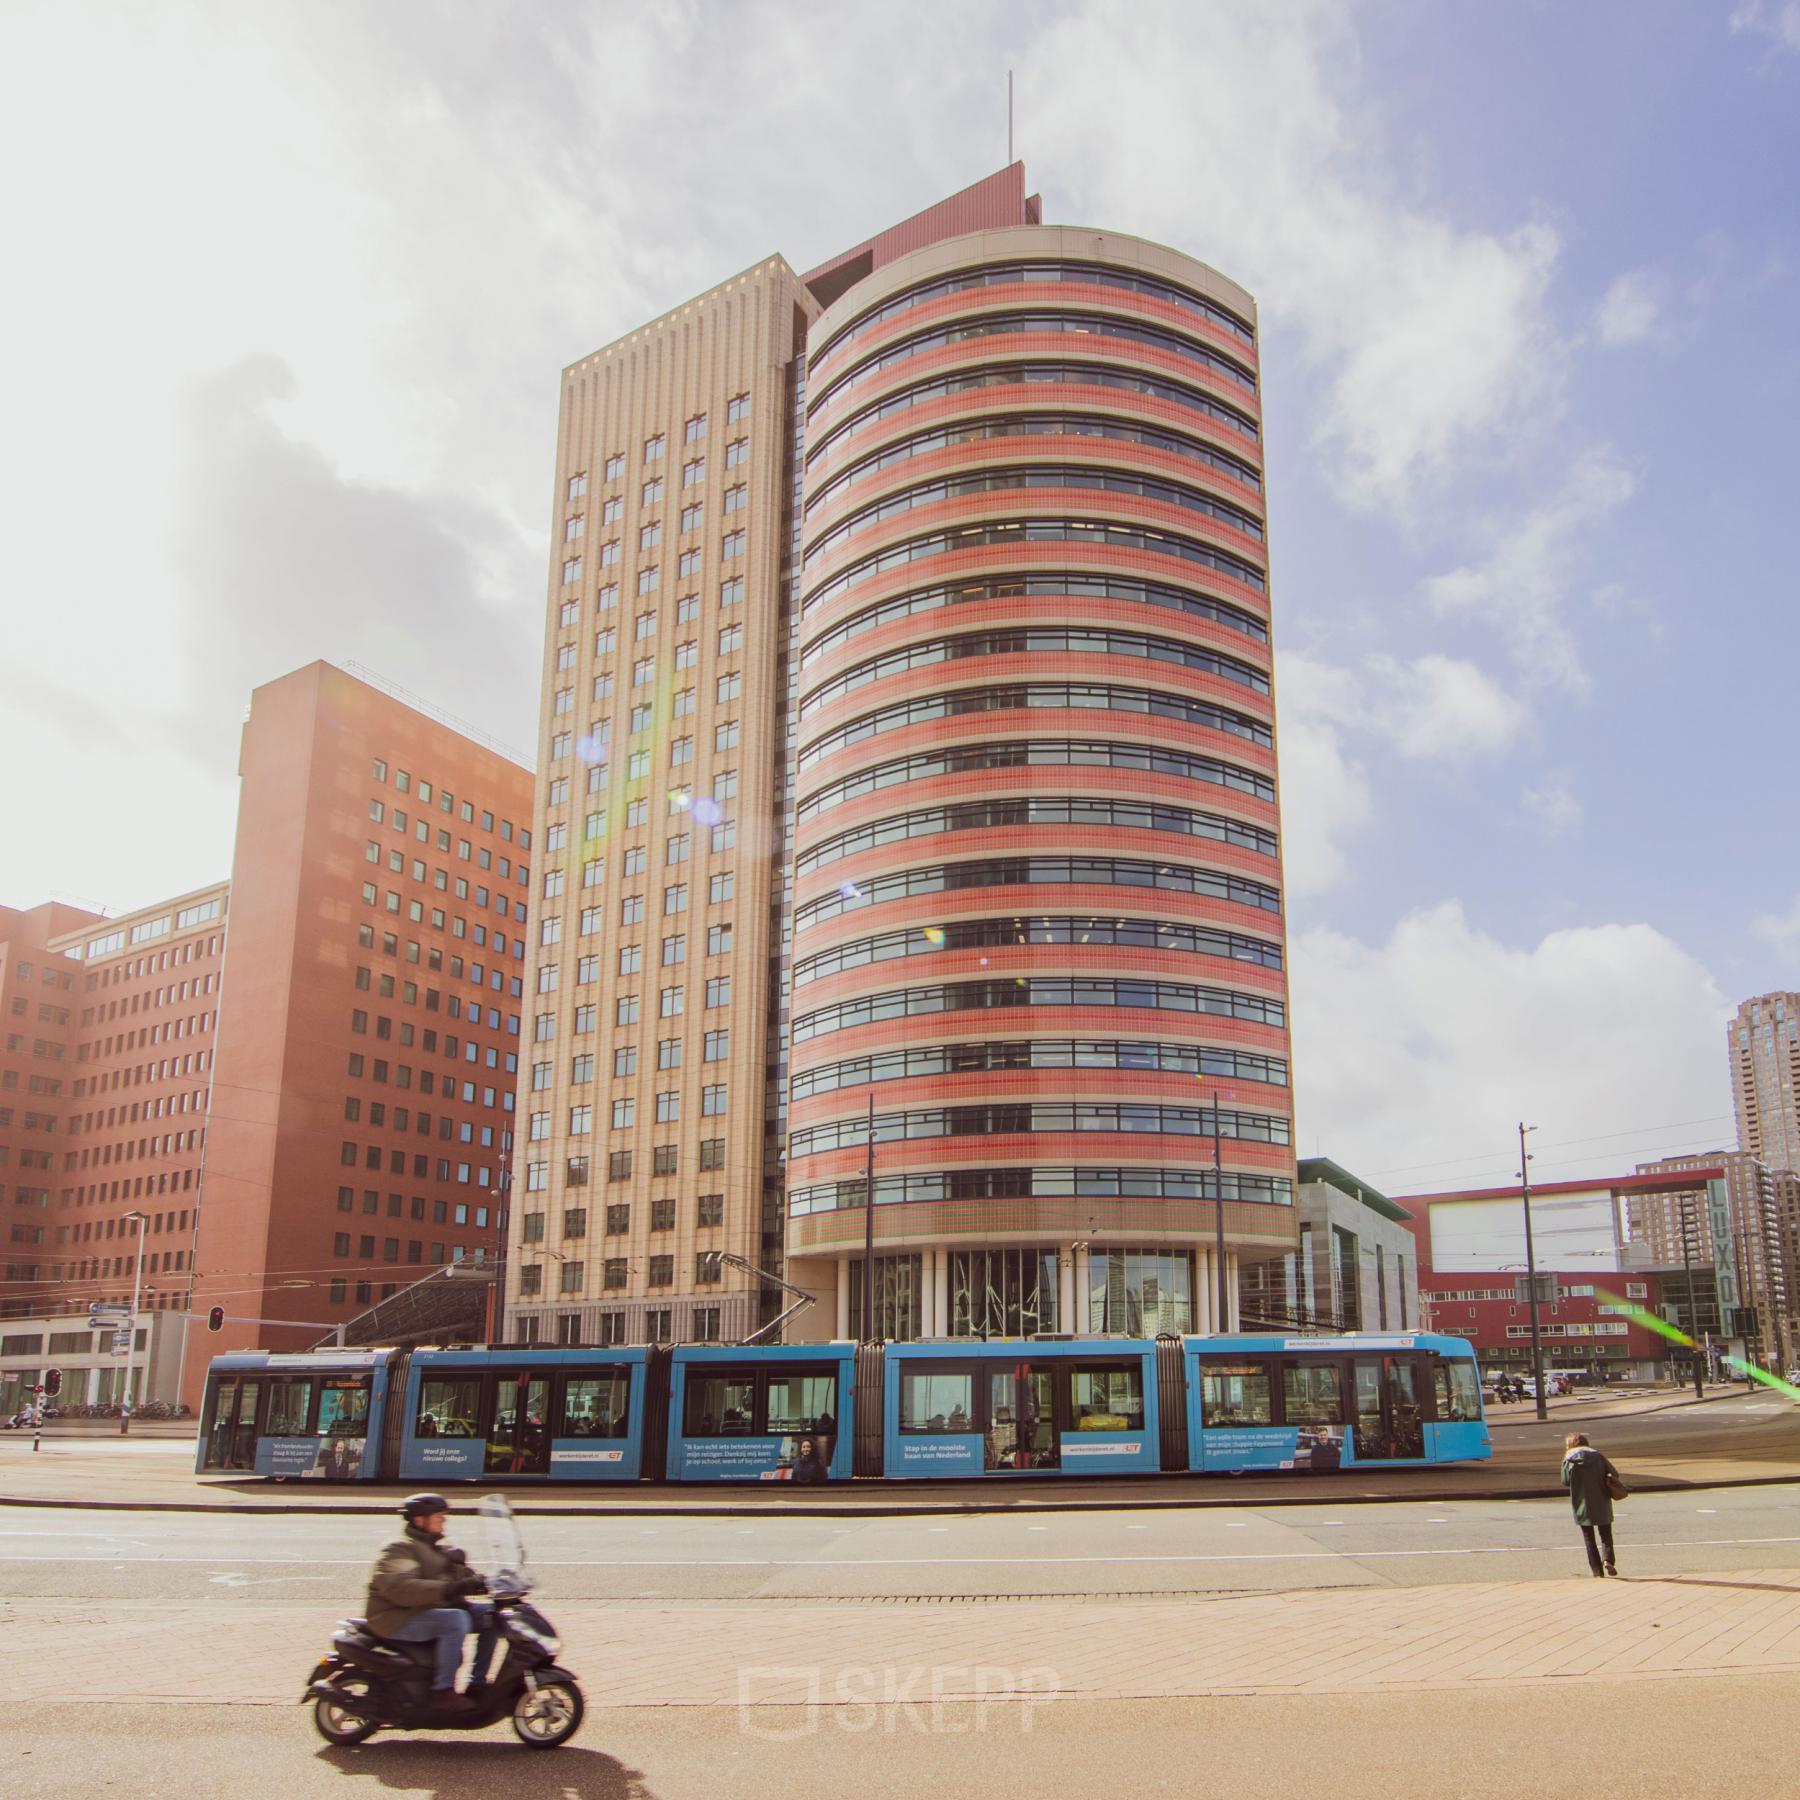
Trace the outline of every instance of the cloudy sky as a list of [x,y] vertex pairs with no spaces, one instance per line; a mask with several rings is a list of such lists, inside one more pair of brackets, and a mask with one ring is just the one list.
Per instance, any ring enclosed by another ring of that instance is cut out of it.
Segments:
[[1545,1180],[1730,1141],[1722,1020],[1740,997],[1800,980],[1800,855],[1791,790],[1800,347],[1800,0],[1307,4],[612,4],[147,4],[14,0],[0,14],[0,221],[9,273],[1,288],[0,901],[138,905],[228,871],[237,733],[250,687],[314,657],[359,661],[508,742],[533,742],[558,371],[586,351],[773,250],[803,268],[1003,163],[1005,69],[1017,70],[1019,152],[1051,222],[1107,224],[1190,250],[1252,288],[1262,304],[1301,1142],[1397,1193],[1509,1177],[1511,1122],[1532,1119]]

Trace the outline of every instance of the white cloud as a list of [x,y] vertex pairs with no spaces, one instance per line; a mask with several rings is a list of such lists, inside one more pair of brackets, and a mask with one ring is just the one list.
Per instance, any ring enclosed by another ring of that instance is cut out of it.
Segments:
[[1747,32],[1769,37],[1779,49],[1800,53],[1800,0],[1744,0],[1731,15],[1730,28],[1734,34]]
[[[1353,504],[1411,518],[1433,490],[1469,465],[1504,455],[1514,434],[1536,430],[1559,398],[1565,356],[1547,317],[1544,298],[1560,246],[1553,229],[1530,219],[1488,229],[1465,225],[1403,183],[1377,111],[1360,93],[1351,16],[1333,5],[1200,6],[1157,0],[1133,8],[1128,30],[1113,6],[1084,6],[1036,35],[1020,70],[1028,141],[1057,145],[1055,180],[1073,184],[1078,221],[1106,221],[1192,250],[1253,290],[1275,327],[1294,326],[1304,353],[1324,373],[1329,391],[1312,433],[1340,493]],[[1130,96],[1122,107],[1096,102],[1096,94]]]
[[1532,682],[1579,690],[1587,684],[1576,646],[1562,615],[1568,592],[1595,528],[1630,499],[1637,485],[1634,474],[1611,446],[1602,444],[1581,455],[1556,495],[1520,516],[1489,525],[1487,556],[1424,583],[1426,601],[1441,615],[1475,617],[1500,630],[1526,677]]
[[[1517,1158],[1508,1138],[1521,1117],[1541,1127],[1543,1145],[1621,1135],[1584,1154],[1591,1166],[1629,1167],[1634,1158],[1670,1144],[1651,1129],[1730,1112],[1723,1035],[1730,1008],[1704,966],[1648,924],[1606,924],[1555,931],[1529,947],[1507,944],[1472,926],[1459,902],[1447,901],[1405,916],[1385,943],[1370,945],[1326,929],[1301,933],[1292,942],[1295,1083],[1301,1153],[1318,1150],[1391,1192],[1424,1191],[1507,1177]],[[1537,1173],[1555,1180],[1579,1154],[1545,1149]]]
[[1357,743],[1385,746],[1406,759],[1455,766],[1509,747],[1525,718],[1524,707],[1471,663],[1434,654],[1407,661],[1372,653],[1353,665],[1331,664],[1302,652],[1283,652],[1278,665],[1282,815],[1285,835],[1284,868],[1290,894],[1304,899],[1338,886],[1349,871],[1351,845],[1375,817],[1374,793],[1367,771],[1352,747]]
[[1769,946],[1783,975],[1790,978],[1800,973],[1800,894],[1784,912],[1756,915],[1750,926],[1752,935]]
[[1600,342],[1607,348],[1620,348],[1651,341],[1661,335],[1661,310],[1655,282],[1645,271],[1627,271],[1614,280],[1597,306],[1595,320]]
[[1580,822],[1583,815],[1582,804],[1571,788],[1565,776],[1556,775],[1537,787],[1526,790],[1522,796],[1522,804],[1535,818],[1547,837],[1557,837],[1571,830]]

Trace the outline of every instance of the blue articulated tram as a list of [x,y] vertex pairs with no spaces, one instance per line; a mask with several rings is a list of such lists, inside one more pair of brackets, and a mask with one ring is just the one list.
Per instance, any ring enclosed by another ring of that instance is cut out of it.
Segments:
[[246,1352],[217,1357],[208,1375],[196,1467],[201,1472],[338,1480],[711,1483],[785,1481],[807,1470],[825,1481],[1085,1478],[1422,1466],[1485,1459],[1493,1454],[1474,1354],[1466,1340],[1421,1332],[1331,1336],[1057,1337],[866,1344],[491,1347]]

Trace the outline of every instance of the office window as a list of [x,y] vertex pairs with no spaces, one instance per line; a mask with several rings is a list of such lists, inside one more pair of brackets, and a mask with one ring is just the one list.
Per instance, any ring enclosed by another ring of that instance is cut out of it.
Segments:
[[727,488],[724,497],[724,511],[728,514],[744,509],[747,505],[747,486],[739,482]]
[[703,1059],[708,1062],[724,1061],[729,1055],[729,1031],[721,1029],[704,1033],[704,1044]]
[[665,438],[661,433],[645,440],[643,450],[643,459],[647,463],[659,460],[663,457],[665,449]]
[[743,637],[743,628],[740,622],[723,627],[719,632],[717,648],[720,655],[730,654],[741,649]]
[[627,1077],[635,1074],[637,1066],[637,1049],[634,1044],[615,1047],[614,1056],[613,1072],[615,1078]]
[[686,962],[686,939],[685,934],[674,934],[662,938],[662,965],[666,966]]
[[591,1133],[592,1108],[590,1104],[583,1103],[571,1106],[569,1110],[569,1135],[585,1135]]
[[733,898],[735,889],[735,873],[728,871],[711,876],[709,883],[709,902],[713,904],[728,902]]
[[742,529],[725,534],[721,541],[721,554],[723,559],[730,559],[742,555],[746,546],[746,534]]
[[587,1226],[587,1211],[583,1208],[565,1209],[562,1224],[562,1235],[565,1240],[585,1237]]
[[620,924],[627,925],[639,923],[643,921],[645,900],[643,894],[622,895],[620,905]]
[[701,571],[703,559],[703,551],[696,546],[681,551],[678,557],[677,572],[679,577],[686,579],[697,577]]
[[722,1193],[699,1194],[697,1202],[697,1224],[703,1227],[723,1225],[724,1216],[724,1197]]
[[673,1255],[652,1255],[649,1259],[648,1285],[652,1287],[665,1287],[673,1285]]
[[606,1235],[621,1235],[629,1232],[630,1203],[611,1203],[606,1208]]
[[726,976],[707,979],[706,985],[705,1006],[709,1009],[728,1006],[731,1001],[731,978]]
[[726,450],[725,461],[727,468],[740,466],[748,462],[748,441],[744,438],[738,438],[728,443]]
[[610,1290],[624,1289],[627,1285],[627,1261],[623,1258],[611,1258],[605,1260],[603,1279],[603,1286]]
[[633,1166],[633,1153],[629,1150],[610,1152],[608,1160],[608,1183],[626,1181],[631,1178]]
[[640,496],[641,504],[646,507],[659,503],[662,499],[664,482],[660,474],[643,483]]
[[642,968],[642,947],[639,943],[620,947],[618,953],[618,974],[625,975],[640,973]]
[[676,986],[663,988],[660,993],[660,1016],[668,1017],[681,1015],[684,1011],[684,999],[685,991],[683,987]]
[[665,856],[665,864],[672,865],[683,863],[689,860],[691,845],[690,835],[685,833],[670,835],[666,843]]
[[682,1044],[680,1038],[666,1038],[658,1041],[658,1068],[664,1070],[678,1068],[682,1061]]
[[636,660],[633,665],[633,674],[632,678],[634,687],[650,684],[654,680],[655,666],[654,657],[645,657]]
[[702,1089],[702,1116],[717,1116],[725,1114],[727,1110],[727,1086],[723,1083],[705,1085]]
[[720,588],[720,606],[727,607],[740,603],[744,596],[744,576],[738,575],[722,581]]
[[684,442],[691,444],[704,438],[707,430],[707,414],[701,413],[687,419],[684,428]]
[[714,732],[714,744],[716,753],[739,748],[741,741],[741,722],[735,719],[716,722]]
[[567,481],[566,498],[571,501],[583,497],[587,490],[587,474],[583,471],[570,476]]
[[654,521],[640,526],[639,533],[639,543],[640,555],[660,545],[662,533],[661,521]]
[[728,423],[737,423],[749,416],[751,399],[750,395],[746,392],[733,397],[728,401],[726,417]]
[[704,458],[695,458],[684,463],[682,473],[682,487],[687,490],[704,482],[706,466]]
[[618,453],[607,457],[604,468],[604,479],[609,481],[621,478],[625,470],[625,457],[623,453]]
[[728,923],[708,927],[707,952],[709,956],[726,954],[730,952],[732,944],[732,926]]
[[669,1123],[678,1122],[680,1117],[680,1095],[678,1090],[660,1090],[655,1095],[655,1115],[657,1123]]
[[704,518],[704,503],[696,501],[684,506],[680,513],[680,529],[684,534],[701,528]]
[[678,1173],[678,1146],[671,1144],[654,1146],[652,1172],[654,1176],[672,1176]]
[[724,1160],[725,1142],[720,1138],[701,1140],[699,1148],[699,1166],[701,1170],[722,1169],[725,1165]]

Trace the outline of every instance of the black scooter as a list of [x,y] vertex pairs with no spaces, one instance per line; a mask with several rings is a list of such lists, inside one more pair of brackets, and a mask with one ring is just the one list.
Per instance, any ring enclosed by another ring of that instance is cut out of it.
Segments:
[[362,1743],[380,1729],[447,1731],[483,1730],[507,1718],[521,1743],[536,1749],[554,1749],[571,1740],[582,1722],[585,1706],[577,1678],[554,1661],[561,1647],[550,1622],[525,1597],[532,1585],[524,1570],[523,1550],[505,1500],[494,1496],[481,1502],[482,1521],[503,1544],[510,1533],[510,1555],[503,1551],[488,1582],[499,1629],[497,1663],[487,1688],[475,1690],[476,1707],[447,1718],[435,1707],[430,1687],[435,1661],[434,1646],[384,1639],[371,1632],[365,1619],[342,1620],[332,1640],[332,1652],[317,1662],[301,1700],[313,1702],[315,1727],[330,1744],[344,1746]]

